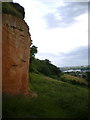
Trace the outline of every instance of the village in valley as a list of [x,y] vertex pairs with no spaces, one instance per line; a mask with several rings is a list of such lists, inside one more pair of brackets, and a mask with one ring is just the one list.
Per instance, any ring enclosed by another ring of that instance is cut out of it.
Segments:
[[90,73],[90,66],[89,65],[85,65],[83,66],[76,66],[66,67],[62,67],[60,68],[62,72],[68,74],[79,77],[86,78],[87,80],[88,76],[88,73]]

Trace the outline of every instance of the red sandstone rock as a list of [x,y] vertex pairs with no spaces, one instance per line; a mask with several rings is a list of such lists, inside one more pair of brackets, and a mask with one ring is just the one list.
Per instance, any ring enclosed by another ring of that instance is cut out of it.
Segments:
[[18,18],[14,16],[3,14],[2,19],[2,89],[3,93],[8,94],[14,95],[18,94],[22,94],[27,95],[29,93],[28,86],[28,75],[29,65],[30,47],[30,38],[29,29],[27,25],[24,20]]
[[0,14],[0,96],[2,93],[2,23],[1,19],[2,19]]

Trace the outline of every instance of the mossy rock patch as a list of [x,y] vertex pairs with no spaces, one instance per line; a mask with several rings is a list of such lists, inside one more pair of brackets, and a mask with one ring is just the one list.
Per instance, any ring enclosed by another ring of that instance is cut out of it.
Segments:
[[10,14],[14,16],[18,17],[22,19],[24,19],[25,15],[24,8],[17,3],[9,2],[3,2],[2,5],[2,13],[5,14]]

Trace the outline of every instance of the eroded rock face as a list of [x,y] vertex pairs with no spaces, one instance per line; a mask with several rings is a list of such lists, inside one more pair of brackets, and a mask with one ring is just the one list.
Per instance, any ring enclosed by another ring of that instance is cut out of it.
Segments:
[[2,87],[3,93],[15,95],[18,94],[22,94],[27,95],[29,93],[28,84],[28,77],[29,65],[30,47],[30,38],[29,29],[27,25],[24,20],[23,20],[11,15],[3,14],[2,19]]

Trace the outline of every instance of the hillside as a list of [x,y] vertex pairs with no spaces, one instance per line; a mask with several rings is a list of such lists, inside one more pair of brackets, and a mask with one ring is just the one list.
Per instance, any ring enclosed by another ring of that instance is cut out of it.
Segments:
[[[38,60],[40,59],[33,58],[32,60],[31,58],[30,65],[30,72],[32,72],[45,75],[53,78],[58,79],[60,78],[61,72],[60,68],[59,68],[51,63],[52,62],[47,59],[43,60]],[[32,59],[32,56],[31,57]]]
[[57,118],[87,118],[88,114],[88,89],[85,87],[81,87],[77,85],[73,85],[65,82],[59,81],[55,79],[43,75],[32,73],[30,73],[30,85],[31,90],[38,94],[34,97],[29,96],[25,97],[21,96],[12,96],[14,97],[8,96],[3,95],[3,115],[4,117],[19,118]]
[[63,74],[63,76],[62,74],[60,80],[66,82],[76,85],[84,86],[88,86],[88,81],[84,78],[78,77],[71,75],[67,74]]

